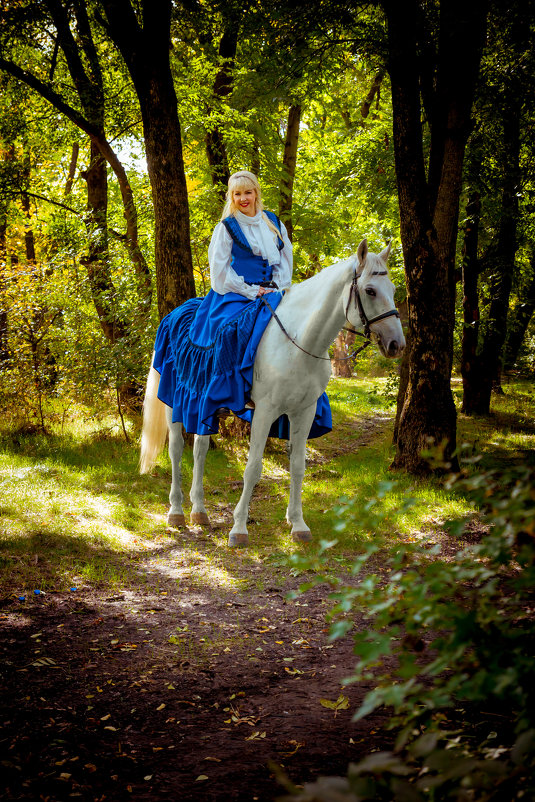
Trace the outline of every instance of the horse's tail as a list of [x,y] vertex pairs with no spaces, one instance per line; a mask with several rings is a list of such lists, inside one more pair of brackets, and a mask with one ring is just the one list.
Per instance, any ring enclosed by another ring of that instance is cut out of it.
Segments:
[[140,474],[147,473],[153,466],[164,446],[167,434],[166,405],[158,398],[157,394],[160,377],[159,373],[151,366],[147,381],[143,410],[143,421],[139,467]]

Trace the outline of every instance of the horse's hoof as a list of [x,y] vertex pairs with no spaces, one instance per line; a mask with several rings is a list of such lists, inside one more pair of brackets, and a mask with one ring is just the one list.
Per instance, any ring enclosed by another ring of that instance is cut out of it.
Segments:
[[228,547],[244,547],[248,546],[249,541],[248,534],[242,533],[230,533],[228,540]]
[[190,518],[191,525],[209,526],[210,522],[207,513],[202,511],[198,512],[192,512]]
[[186,526],[185,518],[184,514],[169,513],[167,517],[167,525],[174,528],[180,528]]
[[307,531],[300,531],[292,532],[292,537],[295,542],[312,542],[312,536],[310,530]]

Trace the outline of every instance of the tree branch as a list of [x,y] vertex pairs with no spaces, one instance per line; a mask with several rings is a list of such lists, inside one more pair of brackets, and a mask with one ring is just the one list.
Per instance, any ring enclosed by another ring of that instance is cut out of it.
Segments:
[[91,137],[97,137],[100,133],[98,127],[90,122],[79,112],[63,100],[63,98],[46,84],[32,74],[22,69],[15,63],[0,57],[0,69],[4,70],[36,91],[76,125]]
[[83,213],[63,203],[54,200],[45,196],[35,193],[24,190],[24,192],[10,192],[9,194],[13,197],[25,195],[36,199],[41,200],[64,209],[70,212],[79,216]]

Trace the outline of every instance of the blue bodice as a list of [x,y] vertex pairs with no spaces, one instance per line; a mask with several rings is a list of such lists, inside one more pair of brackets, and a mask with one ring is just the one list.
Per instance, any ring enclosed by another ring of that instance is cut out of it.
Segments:
[[[257,284],[272,281],[272,266],[260,255],[254,254],[238,222],[235,217],[229,216],[222,221],[232,239],[231,260],[231,266],[237,275],[241,276],[247,284]],[[272,212],[266,210],[265,213],[277,228],[281,231],[279,218]],[[285,245],[280,238],[277,245],[280,252]]]

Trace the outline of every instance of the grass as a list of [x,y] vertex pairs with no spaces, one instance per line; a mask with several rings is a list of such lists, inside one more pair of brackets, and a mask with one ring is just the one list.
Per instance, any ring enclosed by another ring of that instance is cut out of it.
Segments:
[[[224,587],[231,593],[282,581],[273,568],[268,580],[264,567],[276,554],[289,554],[299,549],[292,541],[284,518],[289,487],[288,459],[284,442],[270,441],[265,456],[263,477],[256,490],[251,507],[250,548],[243,552],[228,551],[226,543],[233,508],[239,498],[241,477],[247,456],[247,442],[223,440],[208,454],[205,487],[213,528],[210,533],[168,531],[165,521],[171,468],[166,454],[149,477],[137,475],[137,446],[127,443],[110,423],[104,428],[79,411],[57,432],[45,436],[4,432],[0,439],[0,586],[7,592],[24,595],[36,590],[57,591],[80,585],[115,588],[164,584],[171,578],[187,589],[208,585]],[[317,541],[339,539],[331,558],[343,560],[359,552],[363,543],[372,539],[383,546],[429,536],[448,518],[468,514],[471,510],[464,498],[445,491],[439,480],[421,481],[388,470],[393,454],[390,443],[394,408],[387,380],[332,380],[328,388],[335,426],[330,435],[308,442],[307,454],[308,465],[303,494],[305,517]],[[459,442],[482,454],[484,462],[532,461],[535,450],[534,391],[525,383],[509,384],[505,395],[496,397],[492,417],[459,419]],[[362,512],[375,497],[380,483],[396,480],[389,492],[377,501],[370,516]],[[186,498],[191,476],[191,450],[187,449],[183,469]],[[339,514],[345,515],[346,527],[339,528]],[[403,506],[409,495],[413,506]]]

